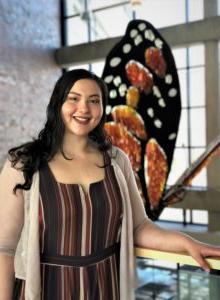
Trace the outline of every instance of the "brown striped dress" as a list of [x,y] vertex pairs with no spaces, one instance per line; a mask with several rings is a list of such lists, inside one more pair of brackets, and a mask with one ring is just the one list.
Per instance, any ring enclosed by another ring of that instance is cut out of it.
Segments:
[[[100,181],[92,183],[90,185],[88,194],[84,192],[82,187],[77,184],[65,184],[56,181],[47,163],[40,170],[40,190],[39,213],[40,235],[41,261],[42,300],[119,300],[119,265],[120,239],[122,216],[122,201],[119,188],[114,171],[112,164],[111,166],[109,156],[105,152],[104,159],[106,165],[105,170],[105,178]],[[16,278],[14,293],[14,299],[24,300],[25,281]]]

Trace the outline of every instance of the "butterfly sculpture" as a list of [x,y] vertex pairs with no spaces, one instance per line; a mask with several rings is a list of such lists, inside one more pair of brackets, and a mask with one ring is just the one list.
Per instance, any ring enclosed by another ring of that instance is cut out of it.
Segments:
[[181,104],[180,89],[177,71],[174,59],[170,47],[160,34],[149,22],[142,20],[133,20],[128,24],[125,35],[122,38],[107,55],[103,72],[102,77],[107,85],[109,92],[109,103],[107,107],[107,121],[105,125],[105,129],[111,138],[113,144],[119,147],[126,152],[130,159],[140,193],[143,199],[148,216],[152,219],[157,219],[164,207],[163,197],[165,193],[166,184],[171,167],[178,130],[181,111]]

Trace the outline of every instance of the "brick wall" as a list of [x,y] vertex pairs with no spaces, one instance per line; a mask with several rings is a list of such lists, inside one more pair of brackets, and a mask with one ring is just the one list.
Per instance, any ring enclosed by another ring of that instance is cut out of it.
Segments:
[[60,20],[59,1],[49,0],[0,0],[0,95],[0,169],[7,154],[9,148],[20,144],[29,140],[37,134],[42,127],[45,121],[45,109],[55,82],[61,73],[60,68],[55,63],[53,54],[55,49],[60,46]]

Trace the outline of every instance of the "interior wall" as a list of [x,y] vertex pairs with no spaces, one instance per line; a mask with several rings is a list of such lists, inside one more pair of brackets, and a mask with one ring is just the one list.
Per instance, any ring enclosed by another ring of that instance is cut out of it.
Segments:
[[7,154],[9,148],[20,144],[29,140],[37,134],[42,127],[45,121],[45,112],[48,101],[55,82],[62,72],[54,60],[54,50],[60,46],[60,12],[59,1],[49,0],[41,0],[37,1],[31,0],[0,0],[0,85],[0,169]]

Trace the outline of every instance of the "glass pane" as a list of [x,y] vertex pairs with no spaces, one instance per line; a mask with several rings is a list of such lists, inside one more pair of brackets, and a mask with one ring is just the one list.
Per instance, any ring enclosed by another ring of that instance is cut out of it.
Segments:
[[187,77],[186,78],[187,74],[187,71],[185,70],[178,70],[178,74],[180,86],[181,100],[181,106],[183,107],[187,107],[187,79],[186,81]]
[[125,2],[126,1],[118,0],[106,0],[108,1],[104,0],[105,1],[101,0],[90,0],[90,4],[89,5],[90,9],[95,10],[93,9],[98,9],[108,7],[108,6],[120,4],[121,2]]
[[202,224],[208,224],[208,212],[204,210],[194,210],[192,211],[193,223]]
[[65,8],[66,10],[65,15],[68,16],[77,14],[81,14],[83,10],[84,6],[84,0],[83,2],[79,0],[78,1],[74,0],[65,0]]
[[205,150],[207,148],[203,147],[205,148],[200,147],[202,148],[197,148],[191,149],[191,161],[194,162],[201,154],[202,156],[202,154]]
[[137,10],[137,19],[143,19],[148,21],[153,24],[156,28],[160,28],[175,24],[184,23],[185,21],[185,0],[168,0],[164,1],[158,0],[151,0],[145,1],[143,0],[142,3]]
[[[193,180],[192,182],[192,186],[195,187],[207,187],[207,169],[205,168],[203,168],[196,176]],[[198,148],[196,149],[191,149],[191,156],[192,162],[200,156],[205,150],[205,148]]]
[[191,136],[190,138],[191,142],[191,146],[198,147],[205,147],[206,145],[206,126],[205,109],[203,108],[194,108],[190,110],[190,130]]
[[199,45],[190,46],[189,49],[189,56],[190,66],[200,66],[205,64],[205,48],[203,44],[201,44]]
[[205,0],[189,0],[188,2],[189,12],[188,10],[189,17],[189,21],[193,21],[201,19],[205,18],[204,17],[204,10],[203,1]]
[[187,147],[188,145],[188,118],[187,111],[186,109],[182,109],[181,114],[180,123],[178,132],[176,145],[179,147]]
[[204,67],[200,67],[198,68],[194,68],[189,70],[190,91],[190,106],[204,106],[205,104],[205,71]]
[[[124,5],[100,11],[98,11],[93,14],[92,31],[92,40],[105,39],[103,38],[120,36],[124,35],[127,27],[128,22],[131,20],[132,14],[131,10],[131,6],[128,4],[129,5]],[[117,27],[116,24],[116,19],[117,21]]]
[[176,48],[172,49],[172,52],[175,60],[176,66],[178,69],[183,68],[187,67],[186,66],[186,48]]
[[188,166],[189,162],[189,155],[188,148],[184,149],[178,148],[176,148],[174,152],[174,155],[170,173],[168,178],[167,185],[174,185],[177,180],[185,170]]
[[84,64],[82,65],[77,65],[76,67],[76,65],[72,67],[67,68],[68,71],[75,69],[79,69],[78,68],[89,70],[89,65],[88,64]]
[[84,43],[88,41],[88,29],[86,21],[82,20],[81,17],[74,17],[66,20],[67,39],[67,45],[71,45]]
[[183,222],[183,214],[182,209],[178,208],[165,208],[159,218],[159,220],[174,221],[179,222]]
[[185,212],[185,219],[187,223],[190,223],[191,221],[191,210],[190,209],[186,209]]
[[101,77],[101,76],[103,72],[105,62],[103,60],[102,62],[94,63],[92,65],[92,70],[97,76]]
[[176,269],[175,265],[171,266],[171,262],[160,259],[161,260],[155,260],[143,258],[137,258],[137,285],[138,287],[135,292],[136,299],[153,300],[151,299],[160,300],[218,300],[220,292],[220,279],[219,275],[215,275],[205,272],[199,268],[180,264]]
[[93,14],[91,20],[91,41],[94,41],[106,38],[108,37],[108,33],[105,30],[105,29],[99,19],[98,19],[96,14]]

